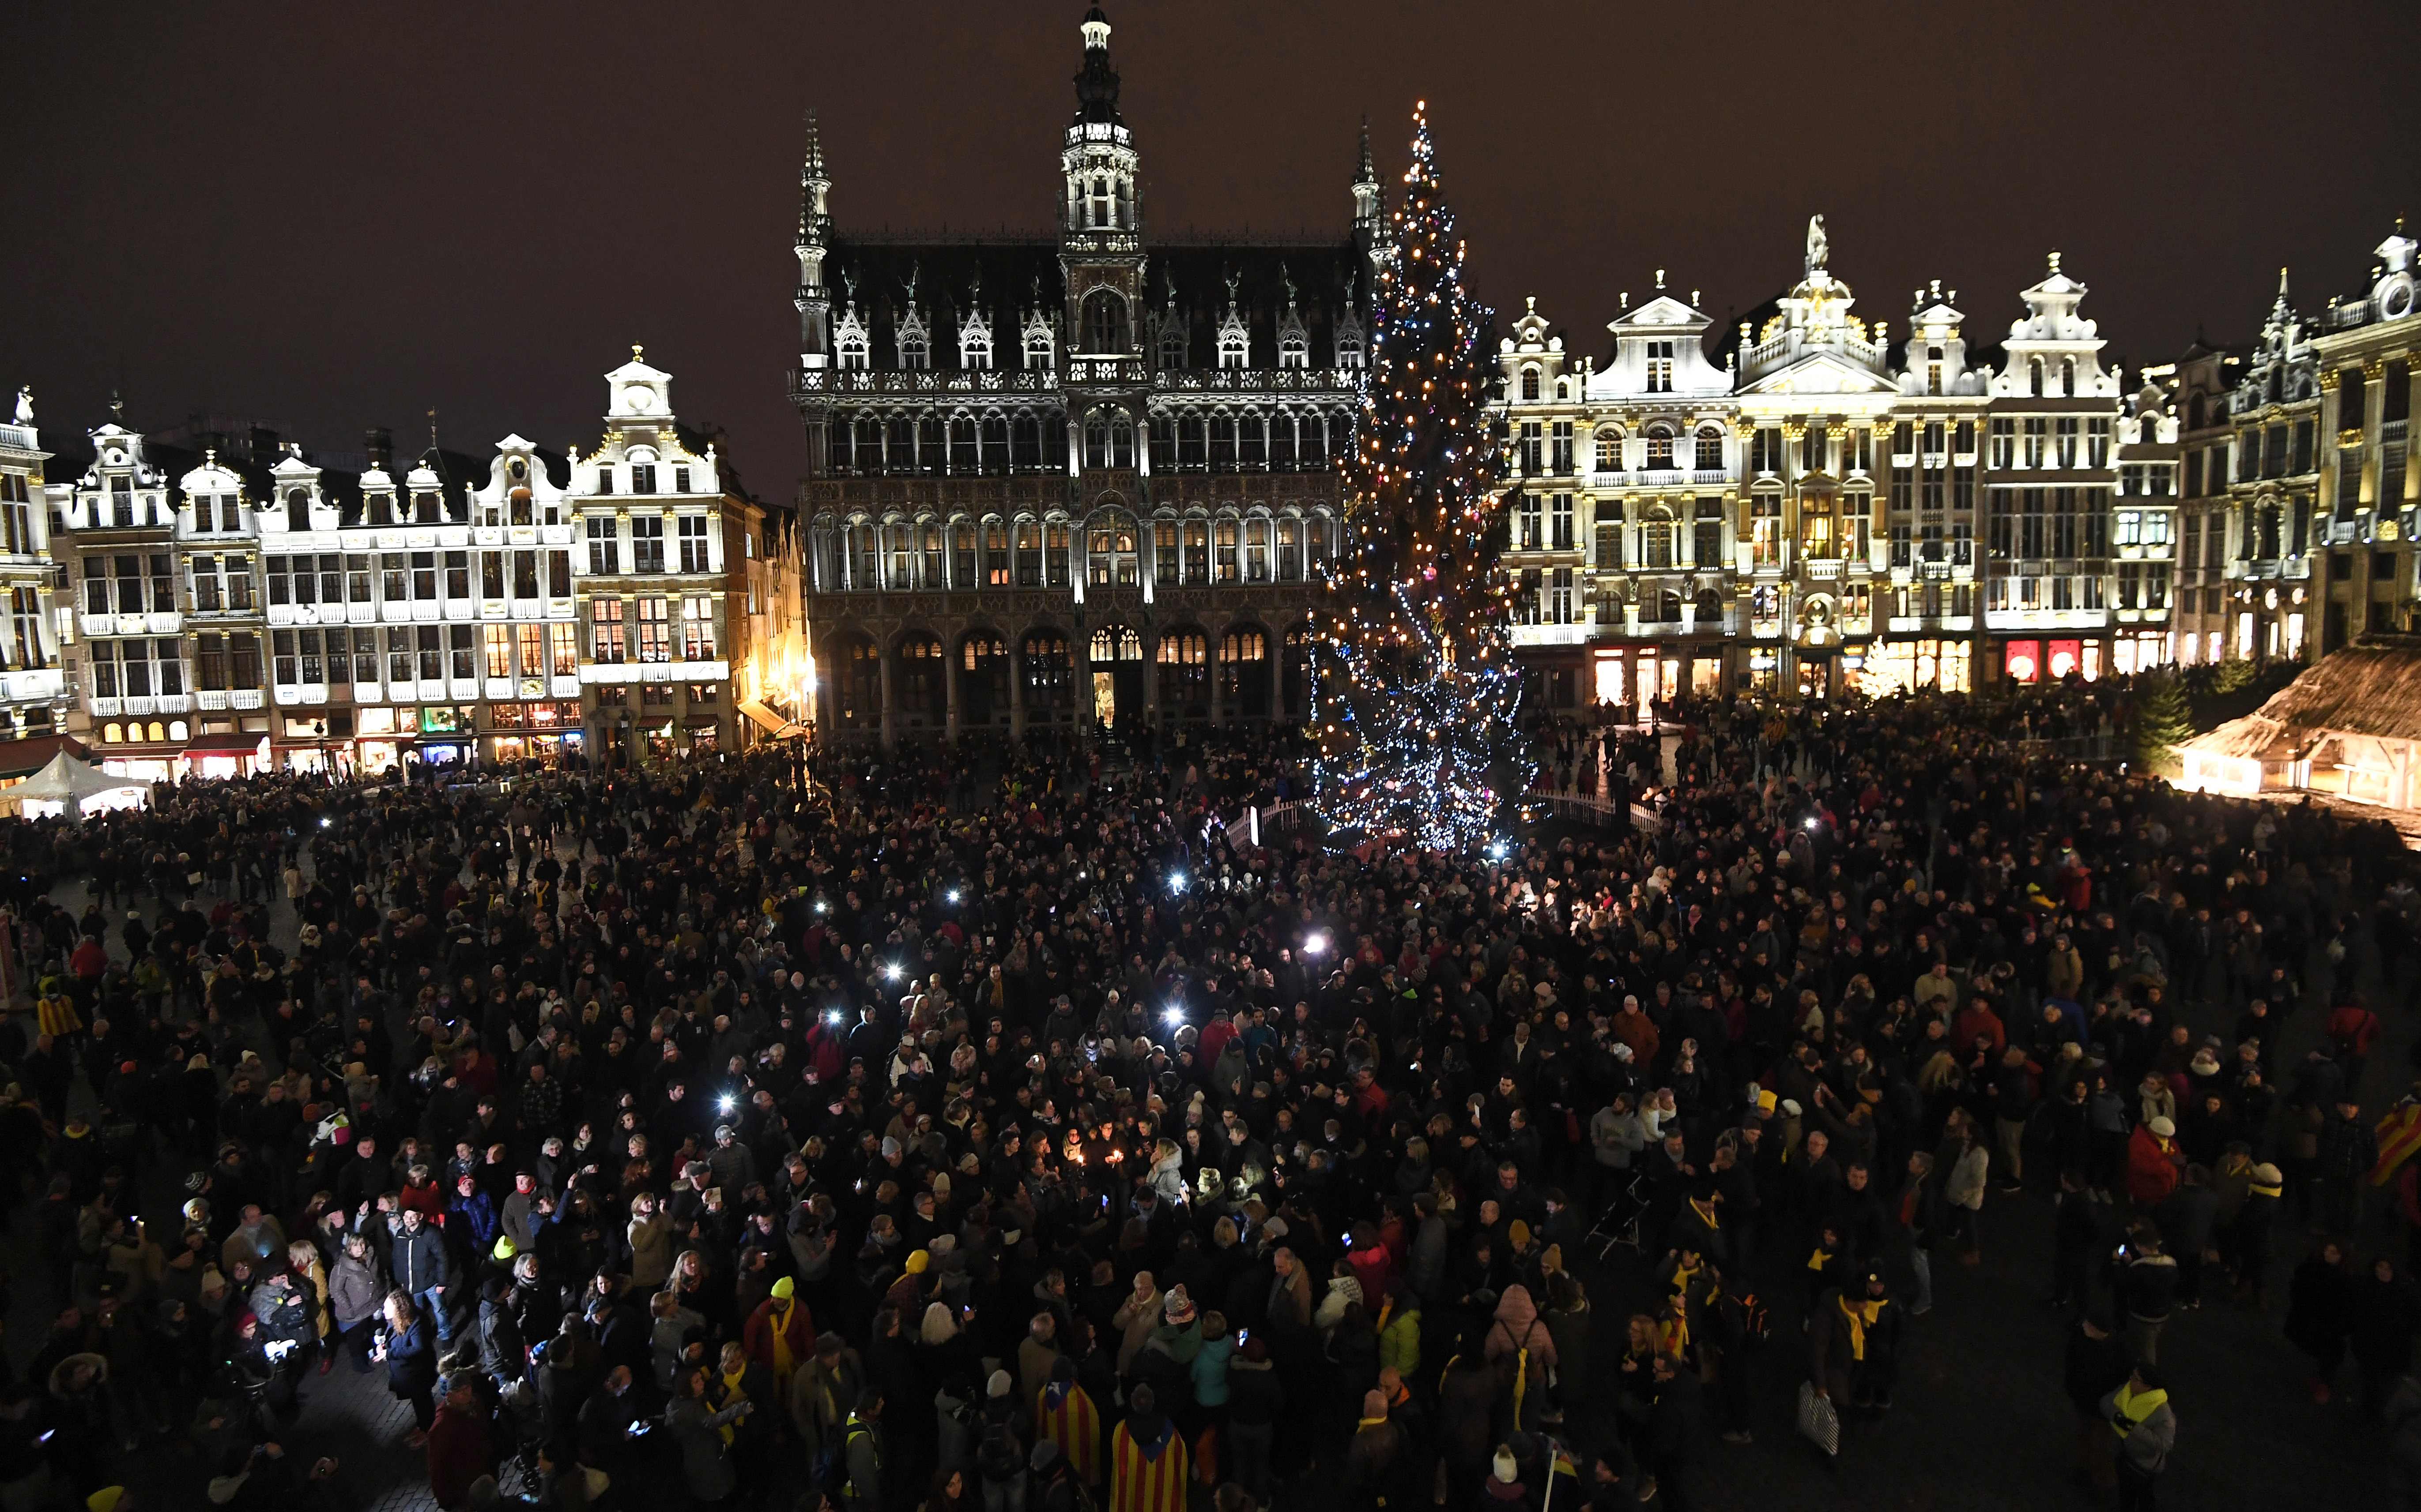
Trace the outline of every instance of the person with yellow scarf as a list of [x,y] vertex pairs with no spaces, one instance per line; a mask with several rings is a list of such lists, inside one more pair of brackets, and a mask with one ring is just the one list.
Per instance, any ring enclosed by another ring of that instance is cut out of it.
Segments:
[[1888,1410],[1896,1379],[1898,1339],[1898,1310],[1889,1298],[1882,1270],[1868,1267],[1861,1281],[1821,1293],[1808,1317],[1809,1360],[1808,1380],[1818,1394],[1829,1399],[1846,1430],[1855,1409]]
[[2176,1441],[2177,1421],[2162,1374],[2152,1365],[2137,1365],[2126,1382],[2101,1399],[2101,1411],[2118,1440],[2118,1505],[2122,1512],[2152,1512],[2155,1489]]

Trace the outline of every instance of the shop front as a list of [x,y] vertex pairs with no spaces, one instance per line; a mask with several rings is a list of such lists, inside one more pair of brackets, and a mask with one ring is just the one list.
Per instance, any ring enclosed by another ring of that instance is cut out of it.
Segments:
[[272,741],[266,733],[238,731],[199,737],[190,741],[180,756],[184,769],[181,775],[208,779],[226,779],[258,774],[272,770]]
[[2107,666],[2105,643],[2098,638],[2011,638],[2000,647],[2001,674],[2009,681],[2023,684],[2059,681],[2075,675],[2087,681],[2098,680]]
[[1723,679],[1723,651],[1719,643],[1637,643],[1595,648],[1592,653],[1590,691],[1591,702],[1615,709],[1617,718],[1644,718],[1657,704],[1669,704],[1684,695],[1713,695],[1720,692]]
[[477,750],[476,706],[422,706],[417,709],[411,744],[401,749],[405,759],[431,768],[452,770],[468,768],[475,763]]
[[1964,638],[1919,638],[1881,640],[1867,647],[1857,673],[1859,689],[1869,697],[1882,698],[1892,694],[1931,692],[1964,693],[1972,688],[1973,642]]
[[578,701],[531,700],[487,704],[489,757],[497,764],[518,764],[534,761],[548,767],[586,761],[586,739]]

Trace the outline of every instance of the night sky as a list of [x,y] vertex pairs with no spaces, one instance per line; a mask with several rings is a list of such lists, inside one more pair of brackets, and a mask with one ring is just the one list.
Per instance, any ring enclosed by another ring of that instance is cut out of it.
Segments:
[[[29,5],[8,26],[8,228],[0,242],[0,388],[31,382],[45,427],[90,427],[122,383],[130,423],[163,429],[196,412],[284,423],[313,448],[357,453],[367,424],[422,442],[433,404],[445,445],[481,452],[511,429],[552,448],[597,437],[606,371],[637,341],[673,374],[682,418],[726,426],[754,491],[787,497],[804,453],[782,384],[794,351],[792,242],[803,111],[819,106],[841,228],[1049,228],[1079,46],[1080,0],[883,0],[880,3],[330,6]],[[2409,0],[1991,5],[1712,3],[1682,8],[1493,0],[1108,0],[1125,113],[1143,156],[1145,229],[1346,228],[1357,118],[1368,113],[1383,179],[1401,172],[1413,100],[1429,99],[1481,293],[1507,313],[1532,293],[1577,350],[1601,353],[1618,291],[1646,292],[1659,265],[1718,317],[1752,306],[1796,278],[1806,215],[1826,214],[1834,271],[1902,335],[1910,289],[1931,276],[1959,290],[1971,339],[1997,339],[2053,247],[2091,290],[2085,306],[2130,366],[2170,358],[2196,334],[2242,340],[2257,328],[2283,262],[2306,310],[2359,285],[2396,213],[2416,211],[2421,108],[2409,69],[2421,16]]]

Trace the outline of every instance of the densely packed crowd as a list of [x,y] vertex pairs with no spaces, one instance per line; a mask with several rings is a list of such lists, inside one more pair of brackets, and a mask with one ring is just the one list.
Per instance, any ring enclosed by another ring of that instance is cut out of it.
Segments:
[[[299,1402],[328,1371],[383,1371],[447,1511],[521,1497],[569,1509],[661,1493],[749,1510],[834,1502],[856,1512],[1232,1512],[1316,1494],[1356,1507],[1683,1506],[1719,1442],[1804,1431],[1835,1467],[1882,1454],[1900,1354],[1932,1305],[1935,1264],[1976,1259],[1996,1186],[2056,1196],[2050,1298],[2069,1309],[2080,1474],[2148,1507],[2194,1391],[2161,1375],[2162,1335],[2180,1311],[2288,1287],[2288,1328],[2325,1395],[2347,1356],[2398,1435],[2417,1434],[2402,1241],[2421,1214],[2399,1126],[2355,1091],[2415,967],[2417,898],[2395,834],[2319,810],[2238,805],[2033,755],[2020,736],[2123,724],[2110,689],[2054,690],[2023,706],[1930,699],[1828,709],[1682,705],[1663,732],[1557,725],[1539,733],[1554,782],[1640,799],[1638,825],[1517,837],[1470,856],[1325,849],[1273,814],[1256,848],[1220,820],[1301,789],[1301,752],[1283,741],[829,756],[804,792],[785,759],[461,786],[333,787],[276,778],[165,789],[136,814],[8,826],[19,994],[1,1029],[0,1158],[30,1194],[56,1321],[0,1397],[0,1508],[21,1512],[103,1496],[155,1434],[191,1442],[211,1504],[267,1507],[343,1469],[283,1452]],[[2283,1065],[2280,1024],[2325,1013],[2320,1047]],[[2307,1222],[2331,1237],[2285,1279],[2272,1263]]]

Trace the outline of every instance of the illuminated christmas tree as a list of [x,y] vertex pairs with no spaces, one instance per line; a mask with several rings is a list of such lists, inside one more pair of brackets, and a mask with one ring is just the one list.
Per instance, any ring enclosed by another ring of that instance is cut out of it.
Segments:
[[1371,363],[1355,453],[1346,463],[1346,536],[1321,612],[1315,806],[1348,839],[1400,836],[1427,849],[1468,850],[1495,834],[1505,794],[1526,787],[1530,771],[1517,755],[1518,680],[1506,633],[1508,603],[1492,486],[1502,457],[1487,408],[1491,366],[1481,344],[1492,314],[1463,285],[1464,249],[1441,187],[1425,104],[1415,107],[1411,165],[1379,259],[1373,303]]

